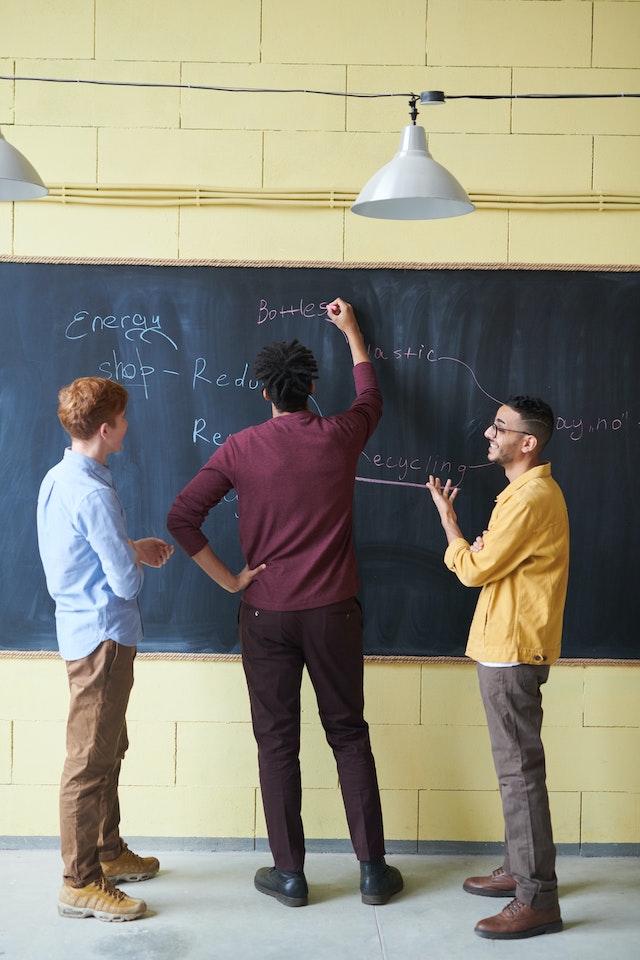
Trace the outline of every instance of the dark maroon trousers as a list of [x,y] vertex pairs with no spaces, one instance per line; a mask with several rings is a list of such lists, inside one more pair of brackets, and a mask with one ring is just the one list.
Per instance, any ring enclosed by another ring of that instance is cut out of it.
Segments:
[[255,608],[242,601],[239,618],[243,663],[250,699],[254,734],[257,741],[260,781],[270,847],[277,870],[302,871],[305,857],[304,833],[301,815],[300,734],[300,694],[302,675],[305,665],[315,691],[321,722],[334,754],[352,843],[358,860],[369,861],[385,855],[379,790],[367,723],[364,719],[362,615],[359,603],[353,598],[334,604],[304,611],[278,612]]

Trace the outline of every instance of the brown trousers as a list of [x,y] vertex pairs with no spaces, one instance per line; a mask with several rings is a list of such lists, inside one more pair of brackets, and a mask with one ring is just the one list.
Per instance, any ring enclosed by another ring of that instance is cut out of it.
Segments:
[[64,882],[71,887],[81,887],[98,879],[101,874],[100,860],[115,859],[121,851],[119,828],[120,814],[118,795],[118,784],[121,762],[128,746],[125,715],[133,680],[133,666],[136,650],[107,639],[87,657],[67,663],[70,698],[66,743],[67,753],[61,780],[60,797],[60,819],[61,851],[64,867]]
[[487,718],[495,769],[499,783],[505,826],[505,858],[502,867],[516,879],[516,898],[535,909],[550,909],[558,903],[557,879],[555,872],[556,849],[554,845],[546,781],[546,766],[541,734],[543,716],[541,687],[548,679],[549,667],[524,664],[508,667],[488,667],[478,663],[477,668],[481,693]]

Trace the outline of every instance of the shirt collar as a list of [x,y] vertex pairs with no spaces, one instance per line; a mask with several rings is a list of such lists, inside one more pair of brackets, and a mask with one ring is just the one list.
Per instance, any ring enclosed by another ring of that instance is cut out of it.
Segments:
[[65,462],[78,468],[84,473],[91,474],[97,477],[110,485],[113,485],[112,475],[109,467],[92,458],[71,449],[71,447],[66,447],[64,454]]
[[531,480],[551,476],[551,463],[547,461],[530,469],[508,484],[506,488],[500,492],[496,498],[496,502],[504,501],[514,494],[523,486]]

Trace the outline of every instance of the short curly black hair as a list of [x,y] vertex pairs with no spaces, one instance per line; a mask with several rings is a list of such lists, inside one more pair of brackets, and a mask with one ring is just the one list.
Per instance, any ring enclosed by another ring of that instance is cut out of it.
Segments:
[[530,429],[531,434],[536,437],[540,445],[540,450],[544,449],[550,439],[554,429],[554,415],[550,406],[541,399],[524,395],[511,396],[505,404],[520,414],[521,419]]
[[254,366],[255,377],[263,383],[270,400],[280,412],[294,412],[306,408],[313,380],[317,378],[317,364],[311,351],[297,340],[297,339],[285,342],[276,342],[265,346],[257,356]]

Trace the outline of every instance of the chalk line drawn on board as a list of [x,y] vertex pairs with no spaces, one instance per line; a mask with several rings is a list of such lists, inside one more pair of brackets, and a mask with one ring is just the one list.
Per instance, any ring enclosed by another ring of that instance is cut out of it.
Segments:
[[[491,465],[490,463],[474,464],[458,464],[455,469],[450,459],[431,454],[427,457],[390,456],[378,453],[370,456],[364,451],[363,456],[372,466],[380,470],[397,471],[395,480],[356,476],[357,481],[363,482],[387,484],[399,486],[413,486],[423,488],[430,474],[450,477],[455,487],[461,487],[468,469],[479,469]],[[425,360],[431,363],[447,361],[461,365],[469,372],[474,383],[481,393],[498,404],[503,402],[494,397],[483,388],[475,372],[469,364],[459,358],[447,356],[437,356],[434,347],[425,352],[425,344],[416,349],[412,348],[395,349],[392,354],[396,360],[409,359]],[[388,359],[381,347],[374,347],[373,352],[376,359]],[[410,475],[422,477],[422,483],[406,479]]]
[[153,343],[150,337],[154,334],[163,338],[177,351],[178,347],[174,340],[162,329],[160,315],[152,315],[148,317],[144,314],[138,313],[119,315],[93,315],[87,310],[79,310],[65,329],[65,338],[71,340],[83,339],[89,335],[115,329],[123,330],[126,339],[131,342],[136,338],[143,342],[149,344]]
[[465,362],[458,358],[446,356],[435,356],[435,351],[432,349],[427,352],[427,361],[434,363],[448,361],[459,364],[468,370],[471,375],[474,382],[478,388],[485,396],[499,404],[503,404],[503,401],[489,394],[481,385],[473,369]]

